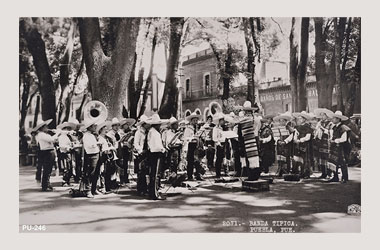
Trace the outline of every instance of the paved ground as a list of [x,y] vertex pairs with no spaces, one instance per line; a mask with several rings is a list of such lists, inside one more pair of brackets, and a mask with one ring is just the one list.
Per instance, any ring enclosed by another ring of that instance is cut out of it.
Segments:
[[167,193],[167,199],[162,201],[152,201],[136,195],[133,182],[129,187],[121,188],[118,193],[97,196],[93,199],[83,198],[71,198],[68,188],[60,187],[61,177],[52,176],[51,180],[54,188],[54,192],[41,192],[39,186],[34,180],[35,169],[30,166],[19,167],[19,224],[20,232],[40,232],[35,225],[45,225],[45,232],[222,232],[247,232],[272,231],[281,232],[281,230],[296,232],[360,232],[361,215],[347,215],[347,207],[352,204],[361,204],[361,170],[358,166],[349,168],[350,181],[346,184],[334,183],[325,183],[315,178],[319,173],[313,178],[299,182],[285,182],[278,178],[270,186],[270,192],[249,193],[241,192],[241,182],[225,184],[215,184],[211,178],[200,183],[194,182],[188,184],[198,187],[193,191],[183,188],[170,189]]

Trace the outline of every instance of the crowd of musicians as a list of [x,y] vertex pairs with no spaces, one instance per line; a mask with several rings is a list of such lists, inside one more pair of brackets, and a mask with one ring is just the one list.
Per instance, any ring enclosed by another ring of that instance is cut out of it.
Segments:
[[269,168],[275,164],[278,165],[276,176],[297,175],[301,178],[309,178],[314,171],[321,171],[321,177],[328,182],[337,182],[346,183],[349,179],[347,167],[352,149],[360,141],[358,135],[347,124],[348,118],[339,111],[333,112],[327,109],[317,109],[312,113],[303,112],[279,114],[275,116],[262,116],[259,109],[247,100],[237,113],[224,114],[220,112],[209,116],[203,122],[199,114],[193,113],[181,121],[174,118],[162,119],[155,113],[149,117],[142,115],[137,121],[131,118],[117,119],[100,123],[92,121],[84,121],[80,124],[76,119],[58,125],[56,130],[48,130],[51,120],[41,122],[33,130],[33,140],[38,147],[36,164],[37,168],[36,180],[41,182],[42,191],[52,190],[49,179],[54,167],[62,171],[62,186],[69,186],[74,182],[79,183],[86,196],[91,198],[97,195],[110,193],[134,179],[137,183],[138,195],[148,195],[154,199],[159,199],[160,179],[182,173],[184,180],[193,180],[202,181],[206,172],[213,175],[215,180],[231,175],[251,181],[255,181],[269,173]]

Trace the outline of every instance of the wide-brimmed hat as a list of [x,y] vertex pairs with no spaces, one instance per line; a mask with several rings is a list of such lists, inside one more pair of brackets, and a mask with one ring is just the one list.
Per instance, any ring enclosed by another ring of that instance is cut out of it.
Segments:
[[224,113],[218,112],[220,113],[215,113],[217,114],[213,115],[213,123],[220,123],[218,122],[222,119],[225,119],[226,115],[222,114]]
[[201,115],[194,112],[192,113],[188,116],[187,115],[186,120],[191,121],[191,119],[196,118],[201,119]]
[[102,128],[107,127],[109,130],[111,126],[111,122],[110,121],[106,121],[104,122],[103,122],[99,124],[97,124],[96,132],[99,133],[99,132]]
[[148,118],[146,121],[147,124],[154,125],[162,124],[167,122],[167,121],[160,119],[159,115],[157,114],[153,114],[152,117]]
[[278,121],[282,119],[288,121],[290,121],[292,118],[292,116],[290,112],[286,112],[282,114],[280,114],[277,116],[273,117],[274,122],[275,121]]
[[252,105],[251,101],[245,101],[243,105],[243,108],[241,109],[246,110],[256,110],[259,108],[255,107],[252,107]]
[[341,119],[343,121],[345,121],[349,119],[346,115],[345,117],[342,112],[338,110],[339,111],[334,112],[336,113],[331,114],[331,116],[329,117],[333,118],[335,117]]
[[136,124],[136,126],[139,126],[145,123],[147,123],[145,122],[149,119],[148,116],[147,116],[144,114],[142,115],[141,116]]
[[175,117],[171,117],[169,120],[169,125],[176,124],[174,123],[178,123],[183,120],[181,119],[177,120]]
[[120,125],[121,127],[127,124],[128,126],[132,126],[136,121],[135,119],[131,118],[123,118],[122,120],[121,118]]
[[272,114],[268,114],[266,115],[262,118],[267,119],[269,120],[270,119],[274,120],[272,119],[277,115]]
[[324,113],[329,117],[331,117],[332,114],[334,114],[333,111],[330,110],[326,108],[318,108],[314,110],[314,114],[318,117],[321,117],[321,114]]
[[301,111],[303,112],[296,112],[292,114],[293,116],[297,118],[302,117],[307,120],[310,120],[311,118],[307,112],[305,111]]
[[89,128],[89,127],[95,124],[96,126],[96,121],[92,120],[88,120],[90,121],[84,121],[83,127],[80,129],[85,130]]
[[45,121],[42,121],[36,125],[37,126],[33,128],[33,131],[37,131],[43,127],[43,126],[48,125],[53,121],[53,119],[49,119]]
[[118,118],[114,117],[112,120],[112,126],[115,125],[120,125],[120,122]]
[[58,125],[57,128],[57,129],[61,129],[61,130],[68,127],[72,129],[74,129],[77,125],[72,122],[63,122],[63,123]]

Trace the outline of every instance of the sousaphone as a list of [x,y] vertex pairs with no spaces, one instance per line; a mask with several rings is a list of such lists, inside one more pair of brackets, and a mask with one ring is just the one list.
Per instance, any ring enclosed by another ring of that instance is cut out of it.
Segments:
[[84,121],[93,121],[98,124],[103,122],[106,121],[106,120],[108,116],[108,111],[106,107],[102,102],[95,100],[89,102],[85,105],[83,113],[84,115]]

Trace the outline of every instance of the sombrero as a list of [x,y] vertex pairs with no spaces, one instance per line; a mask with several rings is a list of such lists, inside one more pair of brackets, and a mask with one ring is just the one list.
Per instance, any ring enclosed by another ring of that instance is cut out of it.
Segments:
[[96,132],[99,133],[99,132],[102,128],[107,127],[109,129],[111,127],[111,123],[110,121],[107,121],[103,122],[97,125]]
[[282,114],[280,114],[277,116],[273,117],[274,122],[275,121],[278,121],[282,119],[288,121],[290,121],[292,118],[292,116],[290,112],[286,112]]
[[201,115],[194,112],[192,113],[188,116],[187,115],[186,120],[191,121],[191,119],[196,118],[200,119],[201,117]]
[[276,116],[273,114],[268,114],[266,115],[262,118],[266,119],[270,120],[268,119],[272,119]]
[[128,126],[132,126],[136,121],[135,119],[131,118],[123,118],[120,122],[120,126],[124,126],[126,123]]
[[40,123],[36,125],[37,126],[33,128],[33,131],[37,131],[43,127],[43,126],[48,125],[54,120],[52,119],[48,119],[48,120],[40,122]]
[[139,119],[139,120],[136,124],[136,126],[139,126],[145,123],[146,123],[146,122],[148,118],[147,116],[143,114]]
[[214,116],[213,114],[213,120],[214,124],[215,122],[219,122],[219,120],[224,119],[225,119],[226,116],[222,113],[220,111],[218,114],[217,112]]
[[298,113],[300,112],[296,112],[292,114],[293,116],[297,118],[302,117],[307,120],[309,120],[312,118],[305,112],[307,111],[301,111],[303,112]]
[[77,125],[72,122],[63,122],[63,123],[58,125],[57,128],[57,129],[61,129],[61,130],[67,127],[72,128],[70,129],[74,129]]
[[339,111],[334,112],[336,113],[331,114],[331,116],[329,117],[333,118],[335,117],[341,119],[343,121],[345,121],[349,119],[348,117],[343,115],[341,111],[337,110]]
[[92,120],[88,121],[85,121],[83,126],[82,129],[85,130],[87,129],[91,126],[95,124],[96,126],[96,121]]
[[183,120],[181,119],[177,120],[175,117],[171,117],[169,120],[169,125],[170,125],[181,122]]
[[114,117],[112,120],[112,126],[115,125],[119,124],[120,126],[120,122],[118,118]]
[[243,105],[243,108],[241,109],[246,110],[256,110],[259,108],[255,107],[252,107],[252,103],[249,101],[245,101]]
[[318,117],[321,117],[321,114],[324,113],[329,117],[332,117],[330,116],[334,113],[332,111],[326,108],[318,108],[314,110],[314,114]]
[[154,125],[162,124],[167,122],[167,121],[160,119],[159,115],[157,114],[153,114],[152,117],[148,118],[146,121],[147,124]]
[[227,116],[226,114],[225,117],[224,117],[227,122],[231,123],[235,123],[235,124],[239,122],[239,117],[235,115],[235,113],[234,112],[230,112]]

